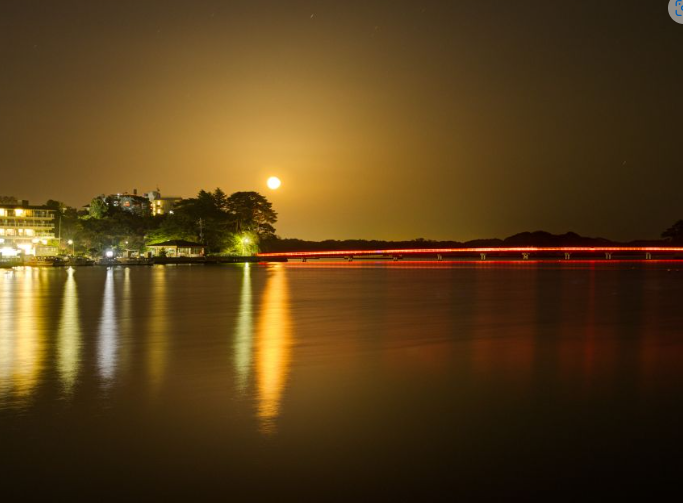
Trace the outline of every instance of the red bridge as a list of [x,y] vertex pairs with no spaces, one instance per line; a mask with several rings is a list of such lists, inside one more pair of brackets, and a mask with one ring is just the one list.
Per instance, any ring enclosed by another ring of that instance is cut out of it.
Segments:
[[456,259],[485,260],[493,258],[508,260],[569,260],[573,258],[615,260],[683,260],[683,247],[628,247],[606,246],[604,247],[514,247],[407,249],[318,251],[260,253],[256,255],[260,258],[280,260],[297,259],[303,260],[333,258],[351,261],[355,259],[400,260],[406,258],[432,258],[437,260]]

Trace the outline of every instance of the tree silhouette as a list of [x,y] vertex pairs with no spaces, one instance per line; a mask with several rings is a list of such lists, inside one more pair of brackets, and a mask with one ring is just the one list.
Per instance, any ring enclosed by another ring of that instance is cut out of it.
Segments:
[[662,233],[662,237],[674,242],[678,243],[683,242],[683,220],[679,220],[672,226]]
[[237,192],[228,197],[227,202],[227,211],[230,216],[234,231],[238,233],[245,232],[253,232],[262,237],[272,236],[275,231],[273,225],[277,220],[277,213],[273,210],[272,205],[264,196],[256,192]]
[[97,197],[91,200],[89,214],[92,218],[99,219],[103,218],[106,214],[108,210],[108,205],[101,197]]

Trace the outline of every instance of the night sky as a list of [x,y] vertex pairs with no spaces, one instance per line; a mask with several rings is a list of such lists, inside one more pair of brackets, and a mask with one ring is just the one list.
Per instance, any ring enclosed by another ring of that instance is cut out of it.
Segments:
[[[0,0],[0,195],[13,195],[39,204],[51,197],[79,207],[98,194],[160,188],[165,195],[194,196],[199,189],[254,190],[267,194],[280,214],[279,235],[304,238],[463,239],[506,236],[524,230],[570,231],[616,239],[654,238],[683,215],[683,158],[681,146],[683,107],[683,28],[668,17],[667,0],[513,1],[258,1],[58,1]],[[270,192],[264,182],[272,174],[284,181],[280,191]]]

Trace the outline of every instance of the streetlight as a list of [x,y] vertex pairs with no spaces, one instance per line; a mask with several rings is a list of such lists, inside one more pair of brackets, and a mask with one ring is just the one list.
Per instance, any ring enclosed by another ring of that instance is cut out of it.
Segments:
[[70,239],[67,241],[68,245],[72,246],[72,255],[75,255],[75,245],[73,240],[71,239]]
[[251,243],[251,239],[247,236],[243,236],[241,239],[242,247],[242,255],[245,256],[249,254],[249,244]]

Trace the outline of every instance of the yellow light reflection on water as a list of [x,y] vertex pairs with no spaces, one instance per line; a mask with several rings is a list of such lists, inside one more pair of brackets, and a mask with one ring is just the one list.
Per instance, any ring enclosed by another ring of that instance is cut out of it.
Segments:
[[117,371],[120,379],[128,373],[131,356],[131,347],[130,340],[132,329],[132,304],[133,302],[131,289],[130,268],[126,267],[123,271],[123,278],[122,295],[120,299],[119,332],[118,357]]
[[256,341],[256,362],[258,403],[257,414],[260,424],[261,431],[266,434],[273,434],[276,430],[276,421],[280,413],[282,395],[285,388],[291,361],[292,329],[290,317],[289,294],[287,280],[287,270],[280,263],[268,269],[268,276],[261,305]]
[[113,379],[116,368],[118,329],[115,306],[115,294],[114,271],[112,267],[107,269],[98,337],[98,364],[100,375],[105,382],[109,382]]
[[71,392],[79,371],[81,340],[81,330],[79,316],[79,308],[76,282],[73,268],[69,268],[67,272],[67,279],[64,286],[61,315],[59,324],[58,339],[58,368],[64,389],[67,393]]
[[166,268],[163,266],[153,267],[152,274],[151,299],[151,307],[149,319],[148,340],[148,368],[150,384],[153,391],[157,390],[163,380],[167,364],[167,352],[168,348],[167,333],[168,329],[167,312]]
[[26,267],[23,271],[17,272],[17,277],[23,284],[21,290],[18,294],[18,300],[15,314],[17,322],[14,334],[15,356],[13,363],[14,370],[13,375],[14,395],[18,398],[26,398],[31,395],[37,385],[43,361],[44,351],[44,343],[42,331],[42,312],[43,304],[40,289],[40,271],[35,268]]
[[237,376],[237,388],[240,393],[246,392],[252,361],[253,330],[252,297],[250,267],[249,263],[243,264],[243,275],[240,299],[240,304],[237,322],[234,346],[234,360]]
[[2,286],[0,300],[0,399],[4,400],[9,394],[11,388],[13,368],[15,356],[14,353],[14,346],[15,296],[13,290],[13,285],[15,281],[14,271],[5,271],[2,276]]

